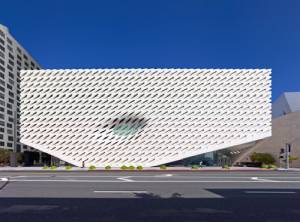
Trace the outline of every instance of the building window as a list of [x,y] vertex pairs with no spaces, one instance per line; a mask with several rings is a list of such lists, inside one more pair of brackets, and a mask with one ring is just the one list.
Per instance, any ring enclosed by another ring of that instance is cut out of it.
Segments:
[[4,72],[5,72],[5,68],[0,65],[0,70]]
[[11,60],[9,60],[9,64],[13,67],[14,66],[14,62]]
[[12,60],[14,60],[14,56],[10,53],[9,54],[9,58]]
[[12,45],[13,44],[11,39],[7,38],[7,42]]
[[13,80],[14,78],[14,74],[10,72],[9,73],[9,78],[10,76]]
[[0,45],[0,50],[4,52],[5,52],[5,48],[4,47]]
[[14,85],[14,81],[11,79],[9,79],[9,83],[13,85]]
[[12,90],[13,87],[9,84],[7,84],[7,88],[11,90]]
[[9,96],[14,97],[14,92],[13,94],[10,90],[9,92]]
[[7,64],[7,68],[11,71],[13,72],[13,67]]
[[7,49],[11,52],[13,52],[13,48],[9,45],[7,45]]

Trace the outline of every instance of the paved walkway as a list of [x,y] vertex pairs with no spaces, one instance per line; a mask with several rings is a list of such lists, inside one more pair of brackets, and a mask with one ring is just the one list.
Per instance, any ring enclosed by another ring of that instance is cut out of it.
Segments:
[[[252,167],[230,167],[230,169],[224,169],[221,167],[205,167],[197,169],[192,169],[189,167],[169,167],[165,170],[162,170],[158,167],[147,167],[149,168],[144,168],[143,171],[199,171],[250,171],[271,171],[267,169],[256,168]],[[68,170],[64,167],[59,167],[54,170],[49,169],[51,168],[45,169],[42,168],[44,167],[0,167],[0,171],[51,171],[86,171],[90,170],[88,168],[84,168],[74,167],[72,169]],[[124,171],[117,168],[113,168],[109,171]],[[108,171],[103,168],[97,168],[96,171]],[[289,169],[292,171],[300,171],[300,169],[294,168]],[[277,170],[286,170],[281,168],[280,168]]]

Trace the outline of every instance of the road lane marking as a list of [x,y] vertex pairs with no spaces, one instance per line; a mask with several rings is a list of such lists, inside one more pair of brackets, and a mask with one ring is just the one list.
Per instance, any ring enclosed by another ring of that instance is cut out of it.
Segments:
[[121,177],[117,178],[117,179],[127,182],[133,182],[133,180],[129,179],[131,177],[129,176],[125,177]]
[[245,191],[245,193],[252,194],[294,194],[297,192],[289,191]]
[[280,181],[271,180],[263,178],[253,177],[251,177],[251,180],[259,181],[264,182],[278,182]]
[[149,193],[146,191],[93,191],[96,193]]
[[[89,183],[122,183],[126,182],[137,183],[274,183],[274,181],[264,180],[246,180],[241,181],[235,180],[232,181],[228,180],[221,180],[223,181],[217,180],[190,180],[192,181],[184,180],[152,180],[154,181],[149,180],[141,181],[126,179],[127,178],[120,180],[72,180],[55,180],[57,179],[49,180],[42,180],[34,179],[30,180],[24,179],[12,179],[9,181],[14,182],[60,182]],[[300,181],[276,181],[276,183],[300,183]]]
[[174,175],[172,174],[163,174],[162,176],[168,177],[172,177]]
[[8,180],[8,178],[0,178],[0,181],[5,182],[9,181]]

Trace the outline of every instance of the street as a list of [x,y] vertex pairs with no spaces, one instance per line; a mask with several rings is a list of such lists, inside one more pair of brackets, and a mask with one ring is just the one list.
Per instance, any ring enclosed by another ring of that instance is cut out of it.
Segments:
[[155,221],[254,221],[279,222],[288,221],[299,222],[300,210],[300,172],[268,171],[246,172],[183,172],[160,171],[156,172],[38,172],[34,173],[26,172],[0,172],[0,221],[65,221]]

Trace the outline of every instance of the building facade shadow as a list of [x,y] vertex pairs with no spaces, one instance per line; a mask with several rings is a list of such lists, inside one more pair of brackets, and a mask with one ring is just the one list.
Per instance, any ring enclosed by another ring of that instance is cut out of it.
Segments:
[[227,221],[260,222],[300,222],[300,190],[289,190],[290,194],[284,195],[274,192],[273,194],[263,195],[255,192],[248,194],[244,190],[238,189],[210,189],[208,190],[224,197],[222,198],[183,198],[180,194],[176,193],[169,198],[162,198],[158,195],[152,194],[136,194],[136,198],[0,198],[0,222],[33,222],[37,221],[48,222],[110,222],[114,221],[123,222],[160,222],[165,221],[188,222],[192,221],[221,222]]

